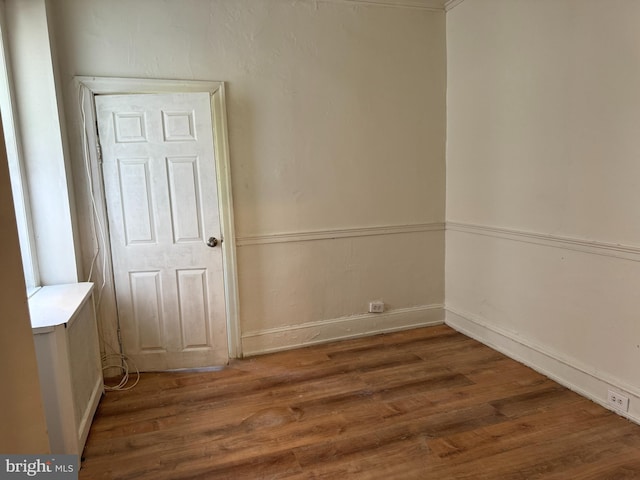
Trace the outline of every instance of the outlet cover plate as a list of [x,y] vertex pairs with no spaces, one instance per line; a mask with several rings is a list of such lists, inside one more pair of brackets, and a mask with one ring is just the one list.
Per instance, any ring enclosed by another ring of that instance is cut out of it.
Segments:
[[629,398],[617,392],[608,389],[608,397],[607,395],[608,404],[615,409],[623,412],[627,412],[629,408]]
[[369,303],[369,312],[372,313],[383,313],[385,305],[384,302],[380,301],[373,301]]

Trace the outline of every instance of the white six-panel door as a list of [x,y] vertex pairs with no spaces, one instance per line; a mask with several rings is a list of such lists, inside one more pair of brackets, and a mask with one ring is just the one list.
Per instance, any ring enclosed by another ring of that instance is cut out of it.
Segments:
[[124,351],[142,371],[223,365],[228,359],[221,245],[210,246],[206,243],[214,236],[220,242],[220,227],[209,93],[183,93],[176,94],[96,95],[96,109],[102,157],[117,304]]

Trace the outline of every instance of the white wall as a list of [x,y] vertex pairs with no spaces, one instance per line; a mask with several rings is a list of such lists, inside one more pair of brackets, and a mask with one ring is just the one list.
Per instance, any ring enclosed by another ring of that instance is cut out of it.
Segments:
[[640,122],[640,33],[640,3],[620,0],[568,0],[542,1],[466,0],[447,14],[448,79],[447,204],[446,302],[448,322],[520,358],[602,403],[611,385],[632,395],[631,415],[640,418],[640,326],[638,319],[638,286],[640,282],[640,224],[636,210],[640,202],[640,137],[636,129]]
[[[441,320],[444,293],[443,262],[445,95],[445,21],[444,12],[336,1],[191,0],[176,2],[139,1],[61,0],[50,3],[65,94],[80,218],[84,218],[85,269],[92,254],[86,219],[89,213],[79,153],[77,97],[71,77],[78,75],[222,80],[227,82],[231,166],[238,246],[242,332],[250,334],[250,351],[288,347],[317,340]],[[348,317],[365,313],[369,299],[383,299],[395,315],[362,319],[352,328]],[[289,331],[288,326],[307,324],[304,339]],[[345,328],[334,331],[322,322],[336,320]],[[314,231],[313,241],[304,235]]]
[[2,305],[0,345],[0,375],[4,392],[0,397],[0,451],[4,454],[40,454],[49,453],[49,444],[40,388],[33,337],[29,317],[24,278],[22,269],[17,230],[11,195],[11,189],[2,127],[0,123],[0,226],[0,246],[2,253],[2,269],[0,273],[0,301]]

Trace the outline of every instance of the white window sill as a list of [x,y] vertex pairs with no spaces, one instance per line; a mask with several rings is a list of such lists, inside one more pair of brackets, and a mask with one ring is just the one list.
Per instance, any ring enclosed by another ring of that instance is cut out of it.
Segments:
[[34,334],[47,333],[52,331],[57,326],[71,323],[87,300],[89,298],[93,288],[93,283],[87,282],[79,283],[40,287],[28,300],[32,328]]

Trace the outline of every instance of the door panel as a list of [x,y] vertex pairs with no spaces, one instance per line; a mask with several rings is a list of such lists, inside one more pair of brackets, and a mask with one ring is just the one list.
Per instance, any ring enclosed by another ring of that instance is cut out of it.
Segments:
[[199,185],[200,181],[198,167],[198,157],[173,157],[167,158],[167,167],[169,179],[169,188],[174,237],[175,243],[203,240],[201,221],[201,211]]
[[206,240],[212,236],[220,238],[220,227],[209,93],[189,93],[188,94],[108,95],[96,97],[98,127],[103,156],[103,168],[118,309],[125,352],[142,371],[223,365],[228,359],[221,247],[207,247]]
[[126,245],[138,243],[155,243],[155,227],[152,213],[154,209],[150,193],[149,176],[149,158],[130,158],[124,160],[118,158],[118,174],[119,192],[121,196],[122,216]]
[[205,342],[209,338],[208,329],[208,304],[204,301],[208,288],[206,271],[201,269],[178,270],[178,298],[180,309],[180,315],[182,330],[183,342],[185,349],[201,348],[210,346]]
[[162,315],[163,311],[162,292],[160,282],[160,271],[146,272],[133,272],[129,271],[129,284],[131,291],[131,298],[133,313],[132,323],[137,327],[135,344],[141,352],[164,350],[163,342],[164,332]]

